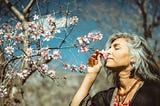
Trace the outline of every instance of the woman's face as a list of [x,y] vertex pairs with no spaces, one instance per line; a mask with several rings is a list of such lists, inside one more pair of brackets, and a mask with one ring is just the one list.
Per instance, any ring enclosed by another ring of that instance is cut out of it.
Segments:
[[108,55],[107,56],[106,62],[106,66],[108,69],[115,70],[123,70],[127,69],[130,65],[131,58],[129,52],[128,44],[126,39],[124,38],[119,38],[115,40],[114,40],[110,47],[107,51]]

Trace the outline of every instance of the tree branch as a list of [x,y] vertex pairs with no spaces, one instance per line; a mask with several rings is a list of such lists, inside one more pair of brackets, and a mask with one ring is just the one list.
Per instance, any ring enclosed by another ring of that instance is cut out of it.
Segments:
[[12,4],[9,0],[4,0],[5,3],[8,7],[18,19],[20,21],[24,20],[24,17],[22,13],[19,13],[21,12],[17,10]]
[[152,32],[154,28],[158,26],[160,23],[160,16],[156,15],[158,14],[158,10],[159,2],[158,0],[155,0],[155,7],[154,5],[155,8],[153,14],[153,20],[151,24],[149,25],[148,30],[148,31]]
[[29,14],[31,10],[31,9],[36,1],[37,0],[30,0],[30,1],[26,7],[23,11],[24,15],[24,16],[27,20],[29,18]]
[[144,5],[145,1],[146,0],[136,0],[136,3],[141,11],[142,17],[143,17],[143,21],[144,35],[145,39],[149,37],[151,36],[149,34],[148,36],[147,25],[147,13],[146,13]]
[[158,17],[157,17],[156,16],[157,20],[158,21],[154,21],[149,25],[148,30],[148,31],[152,32],[154,28],[158,26],[160,23],[160,19],[158,19],[158,18],[159,16],[160,17],[159,15]]

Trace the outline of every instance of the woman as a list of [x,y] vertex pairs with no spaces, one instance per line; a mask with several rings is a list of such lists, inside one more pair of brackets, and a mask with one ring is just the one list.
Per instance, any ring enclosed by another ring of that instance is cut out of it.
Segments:
[[141,37],[134,35],[130,35],[126,33],[117,33],[112,35],[108,41],[106,48],[107,52],[107,56],[105,60],[105,66],[108,72],[112,73],[114,77],[113,78],[113,79],[115,86],[107,90],[97,93],[94,97],[90,98],[89,97],[89,91],[97,77],[97,76],[100,71],[102,66],[101,59],[101,52],[97,51],[89,58],[88,63],[87,72],[83,81],[79,89],[73,99],[70,105],[73,106],[83,106],[81,105],[90,106],[160,106],[160,100],[159,102],[160,92],[160,73],[159,68],[155,61],[151,52],[145,40]]

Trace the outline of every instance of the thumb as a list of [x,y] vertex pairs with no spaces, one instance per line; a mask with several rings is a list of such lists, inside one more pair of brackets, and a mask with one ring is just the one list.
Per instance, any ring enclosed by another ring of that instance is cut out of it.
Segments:
[[101,56],[102,58],[101,54],[98,54],[97,58],[99,66],[100,65],[102,65],[101,60]]

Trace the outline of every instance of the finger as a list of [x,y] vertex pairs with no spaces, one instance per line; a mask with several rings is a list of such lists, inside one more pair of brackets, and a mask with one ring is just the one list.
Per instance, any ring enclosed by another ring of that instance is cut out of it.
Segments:
[[98,52],[96,53],[95,53],[90,57],[93,57],[96,61],[99,54]]
[[97,54],[95,52],[91,57],[95,59],[97,59]]
[[100,60],[102,58],[103,54],[100,52],[102,51],[96,50],[95,54],[97,55],[96,59],[98,59],[98,55],[100,55]]
[[97,60],[100,61],[101,61],[101,56],[103,55],[99,54],[98,53]]
[[102,56],[100,53],[97,57],[97,64],[103,64],[101,62]]
[[98,54],[99,54],[100,51],[98,50],[97,49],[95,53]]
[[95,60],[94,63],[94,65],[97,65],[98,64],[98,60]]
[[92,55],[88,60],[88,64],[87,62],[88,66],[93,66],[97,64],[98,64],[98,55],[100,55],[100,52],[98,50],[93,54]]
[[93,66],[97,64],[98,64],[98,60],[92,57],[90,57],[88,61],[88,66]]
[[87,62],[88,66],[93,66],[93,58],[91,56],[88,60],[88,64]]

